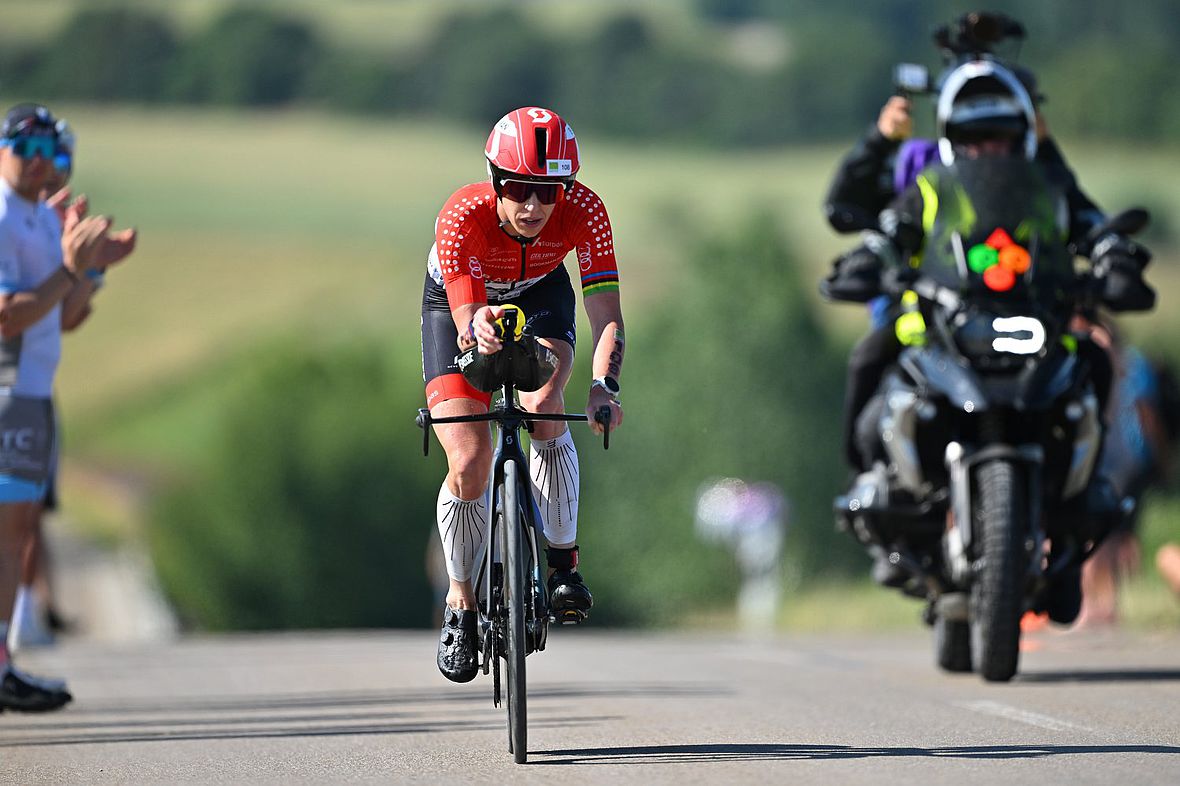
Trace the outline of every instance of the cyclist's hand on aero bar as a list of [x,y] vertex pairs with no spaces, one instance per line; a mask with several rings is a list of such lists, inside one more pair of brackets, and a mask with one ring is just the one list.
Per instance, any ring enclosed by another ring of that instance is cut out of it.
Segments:
[[590,388],[586,409],[588,424],[595,435],[603,435],[603,426],[596,419],[596,414],[601,407],[608,406],[611,413],[610,427],[612,431],[620,425],[623,419],[623,409],[621,403],[608,392],[600,386],[594,385]]
[[466,346],[470,346],[472,339],[477,344],[480,354],[489,355],[502,350],[502,341],[497,334],[497,326],[496,322],[503,314],[504,308],[485,305],[479,308],[473,316],[465,340]]

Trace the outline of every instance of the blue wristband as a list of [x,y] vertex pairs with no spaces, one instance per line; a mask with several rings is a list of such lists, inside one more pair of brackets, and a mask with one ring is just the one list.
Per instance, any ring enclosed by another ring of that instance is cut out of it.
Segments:
[[104,282],[104,275],[102,271],[97,269],[89,269],[85,271],[85,275],[92,283],[95,289],[100,288]]

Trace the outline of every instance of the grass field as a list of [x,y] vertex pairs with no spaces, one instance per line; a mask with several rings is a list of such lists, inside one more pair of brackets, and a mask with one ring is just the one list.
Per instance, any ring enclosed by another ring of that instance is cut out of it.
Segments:
[[[90,324],[68,339],[58,387],[67,428],[65,496],[74,511],[107,523],[113,533],[126,524],[126,501],[88,473],[94,465],[126,471],[182,471],[187,459],[198,452],[221,402],[233,391],[233,366],[225,361],[269,338],[294,335],[327,342],[377,334],[407,358],[406,373],[417,376],[418,302],[434,215],[455,186],[485,177],[481,150],[486,130],[415,121],[344,118],[304,112],[231,113],[118,109],[79,105],[55,107],[79,132],[76,186],[91,196],[94,207],[142,230],[140,247],[125,267],[111,272]],[[821,217],[819,203],[839,156],[852,139],[826,146],[727,153],[626,144],[584,137],[584,181],[604,196],[616,231],[630,333],[642,338],[645,311],[665,296],[666,284],[678,275],[685,233],[726,229],[752,213],[766,211],[777,219],[812,280],[818,280],[835,254],[856,242],[833,234]],[[1113,209],[1146,199],[1172,228],[1180,224],[1180,199],[1171,179],[1180,171],[1180,150],[1113,150],[1062,143],[1086,188],[1101,203]],[[1150,273],[1165,305],[1155,313],[1124,320],[1131,336],[1180,359],[1180,313],[1166,305],[1180,286],[1180,251],[1165,243]],[[1128,594],[1134,619],[1177,619],[1180,615],[1148,573]],[[872,589],[870,604],[844,616],[850,621],[870,617],[912,625],[917,608]],[[841,340],[851,341],[865,325],[861,310],[814,303],[823,320]],[[787,611],[792,627],[820,625],[825,609],[842,601],[826,592]],[[1180,517],[1172,510],[1151,515],[1152,540],[1162,540]],[[725,280],[717,280],[718,297],[725,297]]]

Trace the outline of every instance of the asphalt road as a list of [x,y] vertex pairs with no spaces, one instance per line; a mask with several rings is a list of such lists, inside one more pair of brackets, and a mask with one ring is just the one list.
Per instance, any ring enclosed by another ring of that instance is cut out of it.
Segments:
[[786,636],[760,640],[730,633],[658,635],[602,632],[591,629],[555,631],[546,652],[530,657],[530,763],[516,766],[507,752],[504,712],[492,706],[489,677],[462,686],[446,683],[433,666],[433,634],[426,632],[337,633],[188,638],[165,644],[121,646],[79,642],[25,655],[21,663],[30,670],[68,676],[77,701],[64,711],[44,716],[0,714],[0,783],[357,783],[436,782],[876,784],[903,783],[1180,784],[1180,634],[1132,635],[1042,632],[1028,637],[1020,677],[1008,685],[986,684],[973,675],[944,676],[933,666],[930,640],[923,630],[896,636]]

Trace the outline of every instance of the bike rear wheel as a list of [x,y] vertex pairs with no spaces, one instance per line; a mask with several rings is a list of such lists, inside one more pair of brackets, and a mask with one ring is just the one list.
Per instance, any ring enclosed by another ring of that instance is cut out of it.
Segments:
[[525,763],[527,756],[527,696],[525,659],[527,650],[526,633],[526,592],[530,582],[525,569],[528,546],[524,541],[519,501],[518,466],[514,460],[504,462],[504,482],[502,531],[504,540],[504,562],[505,596],[508,620],[505,653],[507,669],[509,747],[516,763]]

